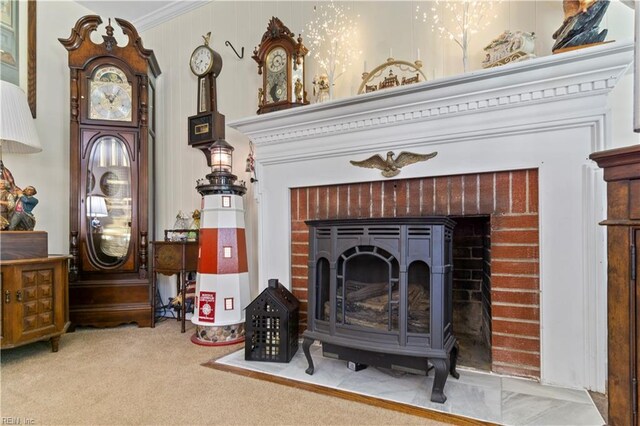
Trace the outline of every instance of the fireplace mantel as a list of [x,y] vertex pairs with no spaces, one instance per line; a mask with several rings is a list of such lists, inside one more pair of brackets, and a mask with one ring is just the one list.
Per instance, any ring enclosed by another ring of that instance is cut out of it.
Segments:
[[587,158],[591,153],[614,147],[611,125],[613,113],[608,105],[608,96],[633,62],[633,43],[615,42],[603,45],[412,85],[237,120],[228,125],[245,135],[254,143],[257,178],[254,189],[257,205],[259,287],[264,288],[269,278],[277,278],[287,286],[296,278],[291,269],[291,224],[290,189],[297,188],[363,182],[395,182],[383,177],[378,170],[354,167],[349,162],[389,151],[439,152],[432,160],[404,167],[394,180],[537,169],[539,193],[539,277],[540,378],[543,383],[605,391],[606,365],[606,235],[598,224],[604,218],[605,192],[601,171]]

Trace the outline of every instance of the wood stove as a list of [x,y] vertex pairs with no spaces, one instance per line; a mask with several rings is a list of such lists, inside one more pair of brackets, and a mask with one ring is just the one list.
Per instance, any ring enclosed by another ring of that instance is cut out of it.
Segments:
[[457,379],[456,365],[458,346],[452,330],[452,235],[455,222],[446,217],[327,220],[307,221],[309,236],[308,323],[304,334],[303,349],[309,365],[306,372],[313,375],[314,366],[309,347],[316,339],[322,342],[324,356],[345,360],[358,365],[373,365],[417,373],[426,374],[431,364],[436,371],[430,400],[441,403],[446,400],[443,390],[449,373]]

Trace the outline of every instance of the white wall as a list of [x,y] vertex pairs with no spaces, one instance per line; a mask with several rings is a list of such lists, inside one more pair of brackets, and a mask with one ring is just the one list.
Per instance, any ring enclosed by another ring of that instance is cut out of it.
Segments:
[[[208,172],[203,154],[187,146],[187,117],[196,113],[196,77],[189,72],[188,59],[193,49],[202,42],[201,35],[212,32],[212,47],[222,55],[224,65],[218,84],[220,110],[229,121],[255,114],[259,80],[256,63],[251,59],[252,52],[259,42],[271,16],[277,16],[295,33],[304,32],[305,23],[313,18],[313,2],[293,1],[215,1],[141,33],[145,48],[154,49],[162,71],[158,84],[158,165],[157,236],[173,225],[177,210],[190,211],[200,206],[200,197],[195,188],[195,181]],[[13,173],[19,186],[36,185],[40,203],[34,212],[37,218],[36,228],[49,232],[49,252],[68,254],[69,145],[69,102],[67,52],[56,39],[68,37],[78,18],[93,12],[71,1],[38,1],[38,117],[36,121],[44,149],[42,153],[25,156],[6,155],[4,160]],[[345,2],[358,17],[360,32],[357,43],[363,53],[336,83],[336,98],[349,96],[357,90],[365,59],[369,69],[386,59],[391,48],[396,59],[414,60],[419,47],[427,78],[438,78],[458,74],[462,69],[460,50],[453,42],[436,37],[428,25],[414,19],[414,8],[426,2],[387,2],[351,1]],[[562,22],[562,1],[528,1],[512,0],[502,2],[494,26],[472,38],[469,49],[471,69],[479,69],[483,56],[482,48],[505,29],[533,31],[537,34],[536,52],[539,57],[549,55],[553,41],[550,36]],[[616,88],[610,99],[613,113],[614,145],[621,146],[639,143],[638,135],[631,132],[632,83],[630,74]],[[631,9],[613,1],[601,26],[609,29],[609,39],[632,39],[633,15]],[[247,185],[247,227],[250,264],[254,278],[256,269],[255,205],[251,185]],[[236,147],[234,170],[240,179],[248,180],[243,166],[248,149],[247,138],[228,128],[226,139]],[[163,278],[160,286],[164,299],[174,291],[174,279]],[[308,63],[306,90],[311,93],[310,80],[317,71],[311,59]],[[244,59],[239,60],[230,48],[224,45],[227,39],[238,49],[245,47]],[[118,2],[114,1],[113,17],[118,16]],[[259,283],[253,283],[255,292]]]

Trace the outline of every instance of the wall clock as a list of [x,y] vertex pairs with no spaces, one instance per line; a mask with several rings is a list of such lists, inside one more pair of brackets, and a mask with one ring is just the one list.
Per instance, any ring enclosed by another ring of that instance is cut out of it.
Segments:
[[70,193],[72,197],[70,208],[70,231],[69,306],[70,320],[74,325],[111,326],[132,322],[142,326],[152,325],[152,300],[148,259],[148,240],[153,237],[153,204],[148,200],[153,188],[152,170],[155,141],[155,78],[161,73],[153,51],[144,48],[135,28],[127,21],[115,18],[116,22],[128,38],[128,44],[120,47],[113,35],[114,29],[109,21],[100,44],[95,43],[90,36],[103,21],[97,15],[79,18],[68,39],[58,39],[68,51],[70,74]]
[[305,76],[304,67],[304,59],[309,50],[303,45],[301,36],[296,39],[294,34],[276,17],[272,17],[258,47],[254,50],[252,58],[258,63],[258,74],[262,76],[262,84],[258,91],[258,114],[309,104],[304,87]]

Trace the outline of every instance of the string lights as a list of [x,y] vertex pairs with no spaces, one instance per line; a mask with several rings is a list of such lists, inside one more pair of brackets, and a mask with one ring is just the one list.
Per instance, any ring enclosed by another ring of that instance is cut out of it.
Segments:
[[314,7],[315,19],[308,23],[305,38],[314,58],[323,72],[328,76],[329,88],[329,99],[333,99],[334,82],[352,65],[352,61],[358,58],[361,53],[356,44],[358,29],[357,22],[348,15],[350,9],[342,4],[336,4],[332,2],[323,2]]
[[469,36],[487,28],[496,16],[493,12],[495,4],[500,2],[500,0],[495,1],[483,0],[435,0],[421,10],[420,5],[416,5],[416,12],[415,19],[421,19],[425,23],[430,22],[432,31],[439,33],[442,38],[446,38],[453,41],[462,49],[463,58],[463,69],[466,73],[468,69],[468,48]]

